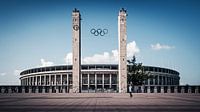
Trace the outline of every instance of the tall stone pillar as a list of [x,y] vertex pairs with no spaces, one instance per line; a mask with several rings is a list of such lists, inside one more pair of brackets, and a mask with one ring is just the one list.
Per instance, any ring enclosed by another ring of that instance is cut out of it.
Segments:
[[72,13],[72,41],[73,57],[73,75],[72,73],[73,79],[73,90],[71,90],[75,93],[81,92],[80,91],[80,83],[79,83],[81,64],[81,16],[79,10],[78,10],[75,8]]
[[127,14],[125,9],[124,11],[123,7],[119,12],[118,19],[118,32],[119,48],[119,92],[122,93],[126,93],[127,91],[127,55],[126,57],[127,52],[126,41],[127,37],[126,30],[126,18]]

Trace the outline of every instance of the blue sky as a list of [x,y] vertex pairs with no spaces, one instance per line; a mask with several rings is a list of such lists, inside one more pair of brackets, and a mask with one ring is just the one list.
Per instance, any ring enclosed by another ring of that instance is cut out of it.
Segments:
[[[118,47],[117,18],[119,9],[123,7],[127,10],[128,14],[127,19],[127,42],[130,47],[128,51],[135,54],[138,62],[141,62],[145,65],[150,65],[170,68],[180,71],[181,84],[189,84],[193,85],[200,84],[200,44],[200,2],[196,0],[118,0],[49,0],[0,0],[0,49],[1,53],[0,58],[0,84],[19,84],[19,72],[26,69],[40,66],[51,65],[70,64],[68,57],[70,55],[72,42],[71,19],[71,13],[74,8],[78,8],[80,10],[82,17],[82,53],[83,63],[96,63],[100,62],[111,63],[116,63],[114,52]],[[109,30],[108,34],[102,37],[96,37],[90,34],[91,28],[105,28]]]

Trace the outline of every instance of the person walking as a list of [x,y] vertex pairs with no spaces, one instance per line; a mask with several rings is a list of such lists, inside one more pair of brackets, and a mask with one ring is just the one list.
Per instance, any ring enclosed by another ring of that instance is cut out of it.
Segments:
[[129,88],[130,97],[132,98],[132,85],[130,83]]

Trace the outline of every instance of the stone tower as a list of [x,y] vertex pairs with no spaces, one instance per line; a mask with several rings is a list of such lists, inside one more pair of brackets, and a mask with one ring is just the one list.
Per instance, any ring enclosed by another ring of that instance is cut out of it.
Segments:
[[73,61],[73,65],[72,78],[73,76],[72,80],[73,86],[72,90],[75,94],[76,93],[80,92],[80,77],[81,61],[81,16],[79,10],[78,10],[75,8],[72,13],[72,46],[73,54],[72,52],[73,58],[72,57]]
[[126,18],[127,14],[125,9],[124,11],[123,7],[119,12],[118,19],[118,31],[119,47],[119,69],[118,67],[119,71],[119,93],[126,93],[127,91],[127,58],[126,53],[127,55],[126,41],[127,37],[126,30]]

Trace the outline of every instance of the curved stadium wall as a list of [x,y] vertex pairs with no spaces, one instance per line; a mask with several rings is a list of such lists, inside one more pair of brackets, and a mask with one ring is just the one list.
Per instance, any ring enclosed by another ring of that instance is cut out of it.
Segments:
[[[87,65],[82,65],[81,68],[81,74],[80,81],[81,92],[88,91],[96,91],[94,92],[103,91],[108,91],[112,90],[117,92],[118,90],[118,65],[114,64],[91,64]],[[25,70],[19,74],[22,76],[20,78],[22,87],[23,86],[64,86],[68,89],[72,88],[72,83],[73,85],[72,78],[72,65],[63,65],[59,66],[53,66],[36,68]],[[147,72],[151,72],[149,73],[154,76],[153,77],[145,81],[145,86],[164,86],[179,85],[179,79],[180,81],[179,72],[176,71],[171,69],[158,67],[150,66],[144,66],[144,70]]]

